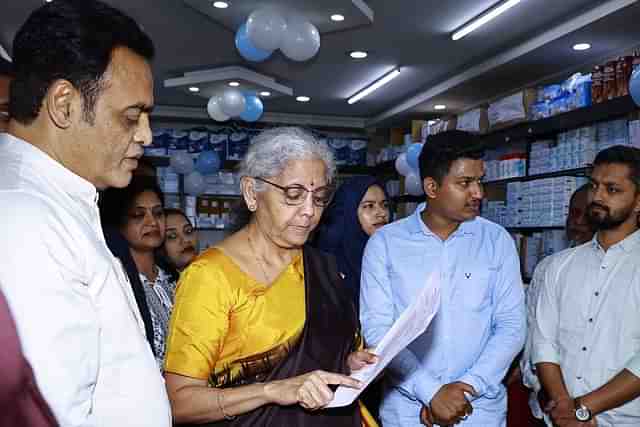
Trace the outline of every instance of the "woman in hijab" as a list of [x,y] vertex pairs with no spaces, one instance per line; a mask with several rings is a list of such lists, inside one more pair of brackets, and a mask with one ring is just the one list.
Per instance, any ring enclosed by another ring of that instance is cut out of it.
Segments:
[[359,306],[360,277],[363,253],[369,237],[379,228],[387,224],[390,220],[389,198],[383,184],[372,176],[355,176],[344,182],[337,191],[331,204],[325,212],[317,233],[315,244],[318,248],[335,256],[340,273],[344,276],[344,284],[357,310]]

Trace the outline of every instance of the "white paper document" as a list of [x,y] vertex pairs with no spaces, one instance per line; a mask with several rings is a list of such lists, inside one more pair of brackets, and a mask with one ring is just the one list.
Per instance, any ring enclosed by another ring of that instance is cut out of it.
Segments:
[[379,360],[376,364],[369,365],[349,376],[363,382],[363,388],[355,389],[343,386],[339,386],[335,393],[334,398],[326,407],[339,407],[351,404],[364,390],[384,369],[400,351],[407,347],[412,341],[425,332],[439,308],[440,302],[440,292],[439,273],[436,271],[430,275],[425,286],[413,303],[399,317],[373,351],[378,356]]

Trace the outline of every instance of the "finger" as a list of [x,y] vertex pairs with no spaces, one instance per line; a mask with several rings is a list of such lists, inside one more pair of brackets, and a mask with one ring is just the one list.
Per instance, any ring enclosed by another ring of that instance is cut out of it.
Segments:
[[310,410],[312,409],[312,399],[310,395],[307,390],[301,387],[298,391],[298,399],[300,406],[301,406],[305,409]]
[[321,406],[328,404],[333,398],[333,392],[329,388],[322,380],[319,376],[310,376],[310,382],[307,387],[312,391],[315,396],[319,397],[319,402]]
[[360,360],[368,364],[378,363],[379,358],[376,354],[369,351],[360,351],[362,352],[358,352]]
[[339,385],[343,385],[352,388],[362,388],[362,383],[357,380],[344,375],[322,371],[318,371],[318,374],[325,384]]
[[467,404],[465,406],[465,411],[466,415],[471,415],[473,412],[473,407],[468,401]]
[[472,395],[472,396],[476,396],[476,392],[474,388],[470,385],[462,382],[460,382],[460,388],[464,391],[462,392],[466,392]]
[[315,387],[307,385],[305,385],[305,389],[308,393],[310,397],[311,401],[311,410],[315,410],[320,408],[320,407],[324,406],[324,402],[323,398],[321,394]]

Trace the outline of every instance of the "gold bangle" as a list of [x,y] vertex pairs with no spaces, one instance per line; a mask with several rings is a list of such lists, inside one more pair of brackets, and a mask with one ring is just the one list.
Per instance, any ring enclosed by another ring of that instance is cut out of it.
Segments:
[[224,398],[223,393],[225,392],[221,389],[218,390],[217,398],[217,402],[219,409],[223,416],[225,420],[234,420],[236,417],[232,415],[227,414],[224,408],[224,403],[223,405]]

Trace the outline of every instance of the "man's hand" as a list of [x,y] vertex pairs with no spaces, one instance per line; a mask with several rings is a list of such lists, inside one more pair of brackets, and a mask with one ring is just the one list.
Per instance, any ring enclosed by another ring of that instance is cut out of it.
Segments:
[[451,425],[456,424],[465,419],[473,412],[473,408],[465,396],[465,392],[473,395],[477,394],[472,386],[462,382],[455,382],[442,386],[430,402],[431,416],[433,423],[441,425]]
[[423,406],[420,413],[420,420],[422,424],[428,427],[433,427],[434,423],[432,415],[428,407],[427,406]]
[[575,416],[573,420],[565,419],[563,419],[563,422],[558,424],[554,424],[555,426],[560,427],[597,427],[597,423],[595,419],[593,419],[588,422],[581,422],[576,419],[575,420]]
[[575,417],[575,406],[574,399],[569,396],[567,396],[553,401],[553,405],[550,411],[550,415],[554,423],[559,426],[565,424],[569,421],[577,421]]

